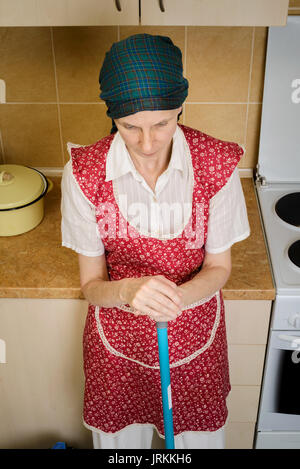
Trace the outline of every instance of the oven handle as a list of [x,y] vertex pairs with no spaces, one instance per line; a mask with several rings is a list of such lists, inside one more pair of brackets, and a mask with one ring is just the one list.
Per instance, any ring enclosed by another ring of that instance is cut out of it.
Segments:
[[278,335],[278,338],[282,340],[290,342],[290,346],[293,348],[298,349],[300,350],[300,338],[299,336],[285,335]]

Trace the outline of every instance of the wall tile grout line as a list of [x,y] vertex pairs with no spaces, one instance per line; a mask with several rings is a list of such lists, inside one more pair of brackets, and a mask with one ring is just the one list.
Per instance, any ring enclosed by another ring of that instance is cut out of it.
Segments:
[[59,93],[58,89],[57,72],[56,68],[55,51],[54,44],[53,31],[53,27],[50,27],[51,40],[52,48],[52,53],[54,69],[55,83],[56,90],[57,106],[58,119],[61,149],[62,164],[64,167],[64,158],[63,139],[62,135],[61,114],[60,110]]
[[[5,80],[1,79],[0,80],[0,105],[6,103],[6,84]],[[5,164],[5,157],[3,139],[2,134],[0,128],[0,151],[1,149],[0,158],[0,164]]]
[[[186,104],[197,105],[201,104],[210,105],[243,105],[248,104],[248,102],[247,101],[243,102],[213,102],[215,101],[205,102],[204,101],[192,102],[186,101]],[[7,105],[21,105],[50,104],[55,105],[58,103],[56,102],[50,102],[44,101],[46,102],[8,102],[4,104]],[[101,101],[99,102],[79,102],[81,101],[75,102],[66,102],[60,101],[60,104],[73,105],[105,105],[105,103]],[[262,102],[253,101],[249,101],[249,105],[250,104],[262,104]]]
[[255,32],[255,27],[253,27],[252,34],[251,54],[249,70],[248,92],[247,99],[246,115],[244,131],[244,146],[246,147],[247,136],[248,124],[249,111],[250,97],[251,88],[252,76],[253,60],[254,52]]
[[247,102],[249,101],[241,102],[213,102],[215,101],[207,102],[200,102],[202,101],[195,102],[191,102],[187,101],[186,104],[199,105],[199,104],[212,105],[244,105],[249,103],[250,104],[263,104],[260,102]]
[[[42,172],[47,176],[58,176],[58,177],[62,176],[63,168],[64,167],[36,167],[36,169],[41,171]],[[253,168],[238,168],[238,170],[240,178],[251,178],[252,180],[253,174]]]
[[[25,102],[8,102],[4,104],[13,105],[36,105],[34,104],[41,105],[49,104],[52,105],[56,105],[59,103],[57,102],[52,102],[48,101],[42,102],[27,102],[23,101]],[[61,100],[60,104],[75,105],[90,105],[88,104],[96,105],[100,104],[103,105],[106,103],[102,102],[62,102]]]
[[[187,46],[188,34],[188,30],[187,26],[185,26],[184,33],[184,62],[183,66],[184,76],[185,78],[187,75]],[[183,107],[183,125],[185,125],[186,121],[186,102],[185,100]]]
[[0,141],[1,155],[0,162],[1,164],[5,164],[6,161],[5,160],[4,146],[3,141],[1,130],[0,131]]

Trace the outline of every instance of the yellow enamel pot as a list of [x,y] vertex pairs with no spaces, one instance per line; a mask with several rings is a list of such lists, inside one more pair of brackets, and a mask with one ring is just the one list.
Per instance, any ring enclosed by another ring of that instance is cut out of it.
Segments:
[[26,166],[9,164],[7,165],[0,165],[0,236],[12,236],[21,234],[30,231],[40,224],[44,216],[44,196],[53,188],[53,183],[49,180],[38,170]]

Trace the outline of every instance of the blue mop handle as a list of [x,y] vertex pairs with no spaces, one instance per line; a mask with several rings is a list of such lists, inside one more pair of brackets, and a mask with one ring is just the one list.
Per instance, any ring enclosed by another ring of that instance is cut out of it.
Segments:
[[164,423],[165,437],[165,447],[168,449],[174,449],[175,447],[174,439],[173,420],[172,407],[171,390],[170,369],[169,360],[168,341],[167,322],[156,322],[157,330],[158,341],[159,357],[160,367],[161,387],[162,397],[163,413]]

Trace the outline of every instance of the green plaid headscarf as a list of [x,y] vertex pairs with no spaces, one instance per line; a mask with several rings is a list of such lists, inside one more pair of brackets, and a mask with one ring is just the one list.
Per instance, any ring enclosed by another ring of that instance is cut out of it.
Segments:
[[[108,109],[107,114],[112,120],[126,116],[140,111],[151,110],[168,110],[180,107],[188,95],[188,81],[183,77],[182,56],[180,49],[174,45],[170,38],[163,36],[155,36],[147,34],[138,34],[113,44],[110,50],[106,54],[100,73],[99,80],[101,93],[99,97],[105,101]],[[113,127],[112,132],[118,129]]]

